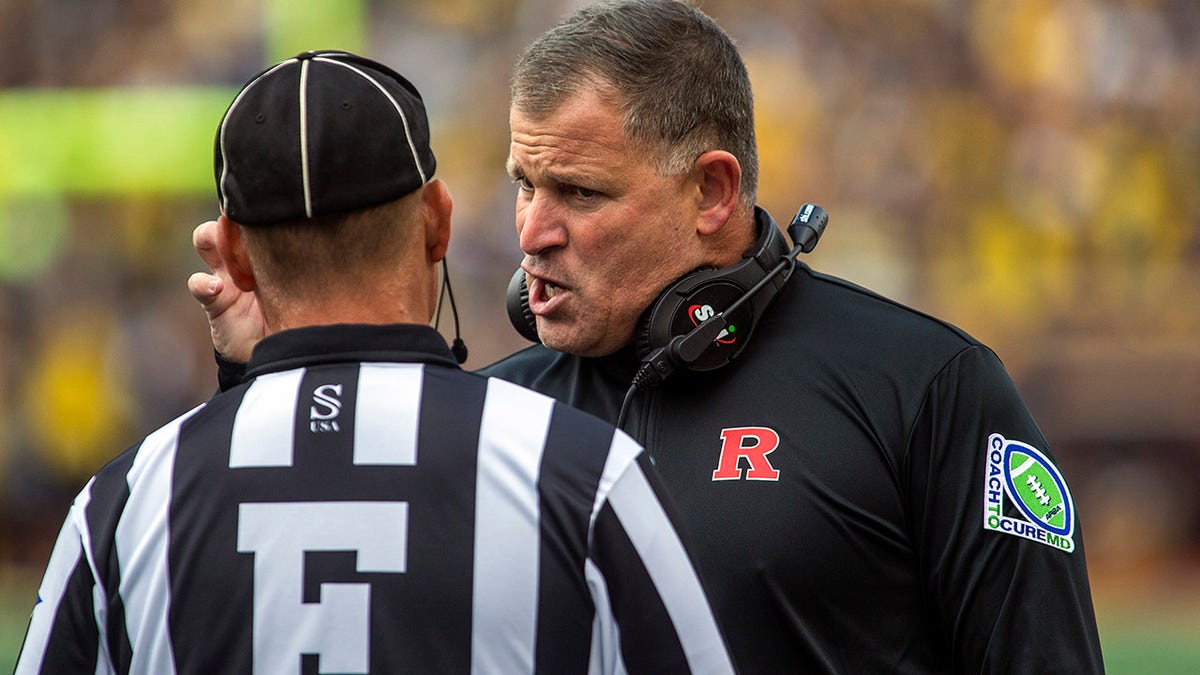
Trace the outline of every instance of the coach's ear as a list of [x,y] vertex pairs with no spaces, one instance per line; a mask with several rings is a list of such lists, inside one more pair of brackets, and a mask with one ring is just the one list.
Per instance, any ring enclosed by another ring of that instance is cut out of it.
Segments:
[[698,189],[696,206],[698,215],[697,230],[701,235],[710,236],[719,233],[730,219],[738,206],[740,195],[741,167],[735,156],[724,150],[713,150],[704,153],[696,160],[692,173],[692,177]]
[[218,254],[235,286],[243,292],[253,292],[256,288],[256,282],[252,265],[246,247],[241,225],[222,214],[217,220],[218,228],[216,245]]

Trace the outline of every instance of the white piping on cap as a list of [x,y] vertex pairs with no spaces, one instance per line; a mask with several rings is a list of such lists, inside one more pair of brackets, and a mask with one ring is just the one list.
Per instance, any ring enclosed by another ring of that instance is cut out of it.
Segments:
[[299,85],[299,126],[303,192],[306,218],[313,218],[312,208],[310,178],[308,155],[307,124],[307,111],[306,96],[309,59],[301,61],[301,69]]
[[222,162],[222,174],[218,183],[219,201],[222,213],[227,213],[227,198],[224,186],[229,172],[229,164],[225,147],[225,136],[226,126],[230,117],[241,100],[258,81],[285,66],[298,61],[293,58],[280,63],[260,75],[244,87],[231,104],[222,120],[219,132],[219,143]]
[[409,128],[408,120],[399,104],[387,89],[379,82],[369,74],[350,64],[331,58],[317,56],[314,60],[335,64],[353,71],[375,86],[391,103],[400,117],[405,131],[406,139],[416,167],[420,176],[422,184],[426,183],[428,179],[424,171]]

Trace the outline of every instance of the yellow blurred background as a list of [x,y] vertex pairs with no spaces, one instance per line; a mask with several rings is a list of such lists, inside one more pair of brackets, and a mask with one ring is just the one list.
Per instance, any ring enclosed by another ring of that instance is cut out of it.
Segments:
[[[1109,672],[1200,672],[1200,116],[1200,2],[1186,0],[707,0],[698,3],[739,42],[755,86],[761,159],[760,202],[784,223],[808,200],[828,209],[832,225],[808,263],[955,323],[993,347],[1005,362],[1061,461],[1080,510]],[[545,0],[0,0],[0,402],[0,669],[12,663],[54,535],[74,494],[98,467],[149,431],[211,395],[216,378],[204,318],[186,295],[185,279],[202,265],[189,244],[193,226],[216,215],[211,144],[220,115],[242,82],[269,63],[307,49],[341,48],[393,65],[418,85],[429,107],[439,171],[457,201],[450,261],[472,368],[524,346],[503,314],[504,286],[520,258],[513,231],[514,188],[507,177],[507,82],[511,63],[529,40],[583,2]]]

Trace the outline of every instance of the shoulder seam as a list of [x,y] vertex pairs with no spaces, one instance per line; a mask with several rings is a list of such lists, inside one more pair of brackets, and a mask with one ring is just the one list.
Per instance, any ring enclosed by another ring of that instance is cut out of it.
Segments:
[[967,353],[982,350],[990,353],[999,360],[990,348],[977,342],[973,342],[951,356],[930,378],[924,385],[922,400],[912,419],[905,421],[909,427],[904,448],[904,458],[907,459],[911,448],[912,437],[916,429],[916,420],[920,417],[927,407],[932,387],[942,376],[948,368],[959,360]]
[[861,286],[835,276],[815,271],[806,267],[807,272],[812,280],[825,282],[861,296],[884,303],[906,312],[931,321],[950,331],[970,346],[984,346],[975,338],[961,328],[947,321]]

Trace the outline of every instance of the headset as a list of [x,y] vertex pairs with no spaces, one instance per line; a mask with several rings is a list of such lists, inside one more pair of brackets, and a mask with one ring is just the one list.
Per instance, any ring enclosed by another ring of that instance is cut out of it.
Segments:
[[[622,408],[621,421],[630,397],[636,390],[658,384],[680,367],[702,372],[719,368],[736,358],[745,348],[754,328],[794,269],[796,255],[812,251],[828,224],[828,214],[822,207],[810,203],[802,205],[787,230],[794,244],[790,250],[783,234],[766,210],[756,207],[756,220],[760,230],[757,242],[737,263],[723,268],[701,268],[685,275],[668,286],[642,314],[635,333],[635,345],[641,365]],[[509,282],[506,295],[507,313],[515,329],[528,340],[539,343],[535,319],[529,308],[525,272],[518,268]]]
[[443,256],[441,267],[441,288],[438,294],[438,298],[434,313],[434,329],[437,330],[439,326],[443,299],[448,295],[451,311],[453,316],[455,336],[450,349],[457,363],[461,365],[468,359],[468,349],[461,337],[459,317],[449,275],[447,258]]

